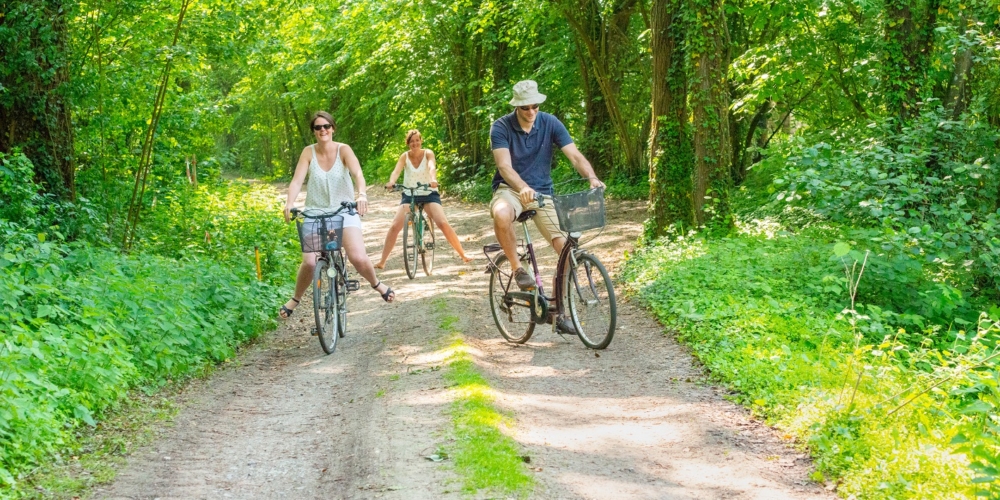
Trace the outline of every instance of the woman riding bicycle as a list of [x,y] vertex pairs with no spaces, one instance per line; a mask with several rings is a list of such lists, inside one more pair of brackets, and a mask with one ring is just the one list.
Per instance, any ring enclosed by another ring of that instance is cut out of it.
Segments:
[[[332,141],[336,126],[333,118],[328,112],[320,111],[315,113],[310,124],[316,138],[316,143],[303,149],[290,184],[284,214],[286,222],[291,221],[290,213],[307,177],[305,209],[333,211],[341,207],[341,202],[355,202],[354,182],[358,183],[357,214],[340,213],[343,217],[343,247],[350,262],[386,302],[392,302],[395,297],[393,290],[378,280],[372,263],[366,252],[361,227],[361,218],[367,211],[366,183],[358,160],[350,146]],[[298,272],[294,296],[280,308],[279,315],[283,318],[288,318],[300,302],[302,295],[311,283],[318,253],[303,253],[303,260]]]
[[[457,235],[448,222],[442,207],[436,177],[436,164],[433,152],[428,149],[422,149],[422,138],[418,130],[413,129],[406,132],[406,143],[409,149],[401,155],[385,187],[391,190],[402,171],[403,175],[403,187],[416,188],[418,183],[430,185],[430,190],[414,190],[416,204],[424,204],[424,210],[433,222],[440,230],[465,263],[472,261],[465,253]],[[385,240],[381,258],[376,268],[383,269],[396,242],[399,233],[404,225],[411,201],[411,195],[403,193],[401,202]]]

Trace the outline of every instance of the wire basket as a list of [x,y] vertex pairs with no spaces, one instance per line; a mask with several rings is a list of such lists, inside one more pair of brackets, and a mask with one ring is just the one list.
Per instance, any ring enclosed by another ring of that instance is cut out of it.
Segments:
[[344,217],[340,215],[326,215],[314,217],[305,215],[303,219],[296,220],[302,253],[316,253],[324,250],[338,250],[341,246]]
[[560,229],[565,232],[576,232],[603,227],[605,222],[604,188],[595,188],[586,191],[564,195],[557,195],[553,197],[555,208],[557,214]]

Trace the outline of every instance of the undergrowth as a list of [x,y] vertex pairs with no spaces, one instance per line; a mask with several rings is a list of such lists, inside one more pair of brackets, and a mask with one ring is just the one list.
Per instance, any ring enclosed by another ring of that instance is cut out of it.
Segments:
[[[656,245],[632,257],[623,275],[631,288],[722,382],[736,390],[734,398],[800,440],[813,451],[818,472],[814,479],[840,481],[841,492],[871,498],[970,498],[978,492],[991,491],[988,481],[972,482],[976,477],[987,478],[995,471],[987,462],[977,471],[967,453],[977,453],[988,462],[998,451],[994,425],[998,396],[996,371],[988,369],[1000,334],[1000,327],[987,316],[981,324],[937,333],[941,340],[913,342],[913,337],[929,332],[913,332],[895,324],[897,316],[872,304],[857,304],[852,309],[847,294],[849,279],[836,271],[844,266],[834,253],[836,233],[814,230],[796,236],[766,237],[742,236],[713,241],[690,239]],[[842,295],[840,308],[831,307],[831,298]]]
[[[64,226],[75,222],[43,216],[45,199],[16,191],[37,192],[37,186],[31,186],[30,163],[20,157],[15,168],[0,171],[0,177],[15,178],[16,182],[0,179],[0,194],[8,204],[0,221],[0,378],[0,498],[38,494],[22,488],[27,477],[77,460],[100,425],[123,410],[131,394],[154,395],[164,386],[204,373],[207,367],[232,358],[238,347],[275,325],[271,307],[283,297],[282,284],[294,274],[289,264],[279,264],[281,257],[295,253],[293,229],[272,221],[281,211],[276,199],[262,187],[236,183],[210,184],[150,207],[141,227],[143,238],[139,251],[128,254],[80,239],[70,240]],[[253,248],[256,244],[263,250],[263,280],[257,280]],[[73,212],[84,218],[89,210],[81,201]],[[59,485],[54,478],[45,484]]]

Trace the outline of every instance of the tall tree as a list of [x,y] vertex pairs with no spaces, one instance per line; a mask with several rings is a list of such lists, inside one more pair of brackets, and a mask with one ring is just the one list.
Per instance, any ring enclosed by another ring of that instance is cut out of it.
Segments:
[[[693,175],[692,208],[695,224],[701,226],[713,218],[726,217],[728,209],[728,192],[730,184],[731,145],[728,115],[729,111],[727,43],[728,39],[724,0],[690,0],[690,10],[688,17],[694,22],[688,40],[692,68],[690,83],[690,96],[693,118],[694,171]],[[711,202],[706,206],[706,199]]]
[[650,18],[651,29],[652,77],[652,119],[649,141],[649,221],[646,228],[646,237],[651,238],[663,235],[670,224],[677,223],[686,227],[693,223],[691,194],[692,156],[687,104],[687,80],[685,70],[683,10],[685,0],[653,0]]
[[3,2],[0,14],[0,46],[4,47],[0,55],[0,132],[0,151],[9,152],[14,148],[20,148],[32,161],[43,185],[50,191],[71,200],[76,198],[74,142],[69,92],[70,66],[67,47],[69,36],[66,19],[74,14],[73,3],[61,0],[32,0],[20,2]]
[[[590,70],[601,92],[602,98],[625,159],[625,173],[631,176],[644,170],[643,161],[643,142],[630,124],[623,105],[621,93],[624,69],[620,63],[627,59],[626,55],[634,42],[627,36],[632,17],[638,4],[638,0],[615,0],[603,3],[599,0],[555,0],[574,32],[587,57],[584,68]],[[598,171],[598,176],[607,176],[606,172]]]
[[927,83],[927,72],[931,58],[938,12],[942,0],[887,0],[884,30],[885,43],[884,54],[884,81],[886,104],[889,114],[899,119],[899,126],[918,114],[921,87]]

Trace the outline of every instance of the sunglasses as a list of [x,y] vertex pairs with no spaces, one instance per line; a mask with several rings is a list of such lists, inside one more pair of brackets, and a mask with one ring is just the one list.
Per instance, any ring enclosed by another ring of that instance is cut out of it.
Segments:
[[526,111],[535,110],[539,109],[539,105],[537,104],[532,104],[534,105],[522,106],[518,106],[519,110]]
[[328,130],[333,128],[332,124],[321,124],[317,125],[313,125],[312,128],[315,131],[319,131],[323,129],[327,129]]

